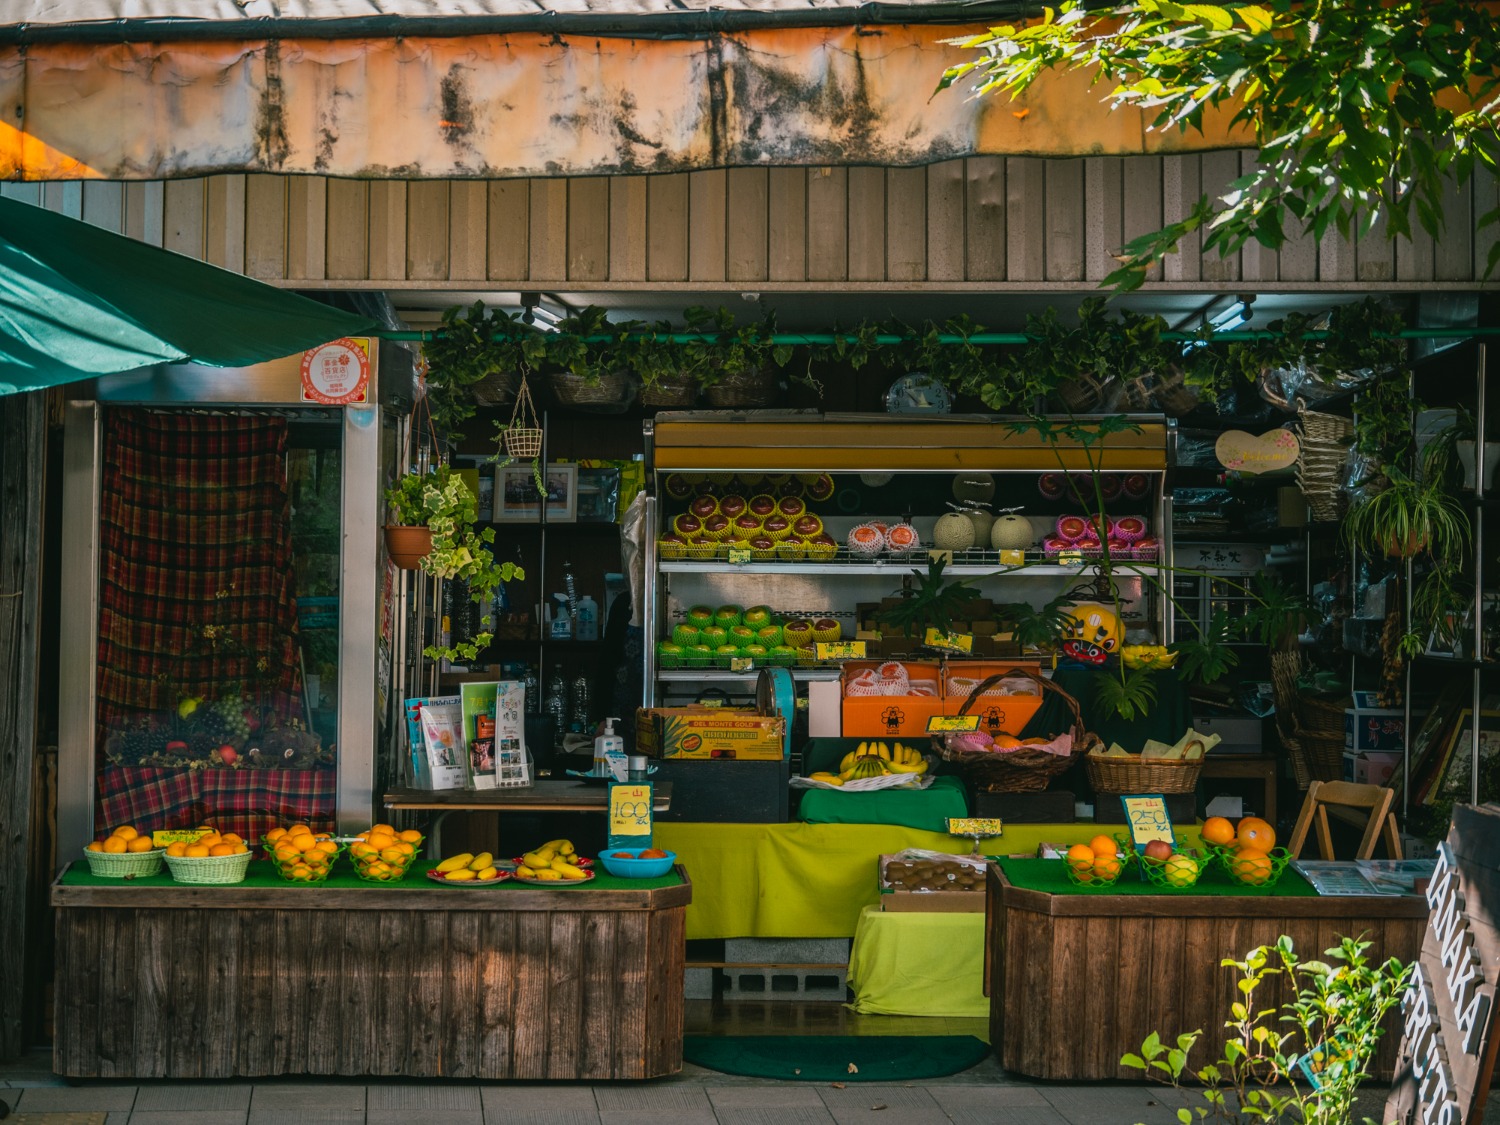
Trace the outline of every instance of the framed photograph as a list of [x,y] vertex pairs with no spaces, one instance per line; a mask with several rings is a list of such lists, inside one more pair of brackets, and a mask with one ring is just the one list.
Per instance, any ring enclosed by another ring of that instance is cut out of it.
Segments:
[[[1425,804],[1444,797],[1462,801],[1468,800],[1471,792],[1471,767],[1473,763],[1473,719],[1471,710],[1463,709],[1447,743],[1439,781],[1428,794]],[[1500,751],[1500,712],[1482,711],[1479,734],[1479,750],[1481,771]]]
[[[543,500],[537,489],[532,466],[528,464],[514,464],[498,468],[493,495],[494,523],[540,522]],[[569,464],[549,464],[543,474],[546,487],[545,507],[547,522],[570,523],[577,520],[577,466]]]

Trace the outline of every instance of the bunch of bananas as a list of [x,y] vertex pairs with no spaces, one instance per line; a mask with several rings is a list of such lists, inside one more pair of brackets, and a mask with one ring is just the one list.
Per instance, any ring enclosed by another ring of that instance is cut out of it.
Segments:
[[857,748],[844,756],[837,773],[817,772],[809,775],[810,779],[837,786],[849,781],[895,774],[921,775],[928,770],[928,762],[920,751],[896,741],[893,746],[883,742],[868,741],[860,743]]
[[470,853],[464,853],[444,859],[435,869],[446,881],[471,881],[488,882],[499,878],[499,872],[494,863],[490,852],[481,852],[477,856]]
[[545,843],[525,854],[516,869],[516,877],[544,881],[576,881],[589,878],[589,872],[574,863],[577,853],[572,842],[564,838]]

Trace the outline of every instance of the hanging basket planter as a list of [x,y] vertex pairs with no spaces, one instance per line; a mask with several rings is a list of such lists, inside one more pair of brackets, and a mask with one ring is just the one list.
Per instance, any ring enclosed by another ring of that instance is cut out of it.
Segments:
[[421,561],[431,552],[433,535],[431,529],[425,526],[386,525],[383,530],[388,554],[393,564],[401,569],[410,570],[417,569]]
[[506,453],[511,457],[520,460],[531,460],[539,457],[542,451],[544,432],[535,409],[527,381],[523,374],[517,392],[512,417],[503,434]]
[[579,411],[593,413],[619,413],[628,409],[634,399],[635,387],[627,372],[621,370],[602,373],[594,380],[565,371],[554,372],[548,375],[549,384],[559,405]]
[[721,376],[719,380],[708,386],[706,392],[709,403],[715,408],[719,409],[767,407],[773,404],[780,392],[780,375],[777,369],[767,365]]
[[696,401],[700,391],[697,382],[690,374],[663,374],[648,384],[643,384],[641,390],[641,401],[643,405],[651,407],[684,408],[691,407]]
[[523,384],[525,378],[515,371],[497,369],[482,378],[470,388],[470,394],[476,404],[480,406],[494,408],[515,400],[519,386]]

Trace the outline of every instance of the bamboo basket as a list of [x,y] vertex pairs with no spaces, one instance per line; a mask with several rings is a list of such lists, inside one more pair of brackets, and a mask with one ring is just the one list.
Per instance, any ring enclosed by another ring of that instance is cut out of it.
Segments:
[[960,765],[978,790],[994,793],[1043,792],[1053,778],[1066,771],[1079,757],[1103,745],[1097,736],[1085,730],[1078,703],[1069,693],[1049,680],[1027,669],[1013,669],[989,676],[972,691],[960,709],[959,715],[967,714],[972,706],[1003,679],[1020,675],[1032,678],[1039,686],[1042,694],[1053,693],[1060,697],[1072,715],[1073,750],[1067,757],[1025,747],[1007,752],[977,752],[949,748],[947,736],[933,736],[933,750],[944,760]]
[[696,380],[686,373],[658,378],[648,385],[643,384],[641,391],[641,401],[643,405],[651,407],[680,409],[692,407],[697,400],[699,389]]
[[634,385],[626,371],[605,372],[594,382],[569,372],[554,372],[548,376],[554,395],[560,405],[589,412],[602,413],[618,413],[628,409],[634,397]]
[[1336,733],[1342,738],[1343,734],[1346,708],[1353,705],[1349,698],[1333,699],[1302,694],[1298,700],[1297,717],[1301,728],[1311,733]]
[[1200,402],[1198,393],[1186,383],[1185,373],[1174,368],[1163,374],[1149,373],[1128,381],[1124,387],[1124,397],[1131,408],[1140,411],[1159,409],[1173,417],[1181,417],[1196,409]]
[[1085,759],[1085,767],[1090,783],[1097,792],[1114,793],[1189,793],[1195,791],[1205,760],[1204,756],[1191,760],[1124,758],[1109,758],[1090,756]]
[[1343,731],[1331,732],[1302,729],[1298,731],[1296,737],[1303,753],[1311,779],[1321,781],[1338,781],[1343,779],[1343,754],[1345,749]]
[[1111,399],[1115,397],[1118,387],[1118,381],[1112,377],[1101,379],[1091,374],[1081,373],[1060,383],[1056,389],[1057,396],[1071,413],[1090,413],[1100,409]]
[[144,877],[157,874],[161,869],[166,850],[163,846],[145,852],[129,853],[117,853],[97,852],[84,849],[84,854],[92,875],[109,878],[123,878]]
[[706,389],[707,398],[711,406],[718,409],[768,406],[774,402],[779,390],[779,374],[775,368],[767,365],[747,371],[725,375]]
[[1353,432],[1352,421],[1340,416],[1304,410],[1300,411],[1296,427],[1300,448],[1296,469],[1296,480],[1308,506],[1310,517],[1317,522],[1331,522],[1341,518],[1344,498],[1341,485]]
[[517,371],[494,370],[470,387],[470,394],[476,404],[483,407],[499,407],[511,402],[515,397],[523,380]]

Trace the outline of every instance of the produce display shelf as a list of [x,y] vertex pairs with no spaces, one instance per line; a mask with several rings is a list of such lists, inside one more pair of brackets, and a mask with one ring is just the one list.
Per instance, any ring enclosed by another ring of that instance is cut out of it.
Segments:
[[[732,564],[722,560],[659,560],[658,569],[665,573],[721,574],[726,572],[745,573],[813,575],[876,575],[897,573],[923,567],[926,561],[923,556],[871,560],[785,561],[779,560]],[[989,560],[975,558],[976,552],[955,553],[955,561],[945,567],[944,575],[987,575],[999,572],[1014,576],[1075,576],[1095,570],[1101,560],[1089,560],[1082,563],[1068,564],[1029,561],[1023,565],[1001,564],[993,551]],[[1127,572],[1159,569],[1159,564],[1127,559],[1116,559],[1114,566]]]
[[[656,674],[658,679],[669,682],[689,682],[701,683],[724,682],[739,682],[756,677],[760,671],[759,667],[749,670],[739,671],[717,668],[701,668],[659,669]],[[836,680],[840,678],[841,668],[838,664],[819,667],[790,667],[785,669],[797,680],[803,681],[824,680]]]

